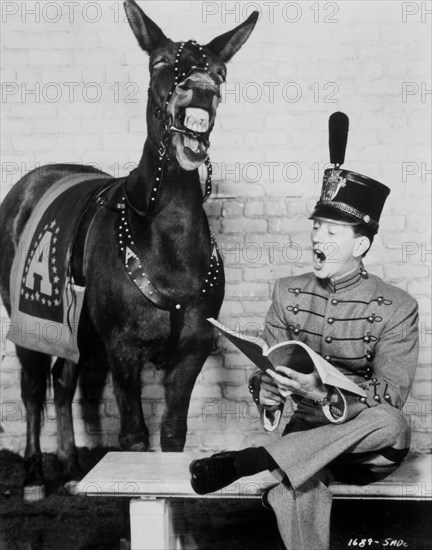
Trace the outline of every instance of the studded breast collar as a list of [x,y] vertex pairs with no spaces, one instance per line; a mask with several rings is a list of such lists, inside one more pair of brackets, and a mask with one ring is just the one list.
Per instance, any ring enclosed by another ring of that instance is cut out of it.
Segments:
[[132,207],[124,191],[126,178],[119,180],[112,180],[97,194],[93,203],[97,210],[101,207],[117,213],[116,230],[116,244],[121,256],[121,260],[129,277],[134,284],[147,299],[161,309],[171,311],[186,311],[197,306],[218,287],[223,284],[223,269],[217,244],[212,231],[209,225],[210,241],[210,254],[208,271],[203,282],[199,296],[194,300],[184,301],[167,296],[160,292],[150,279],[145,266],[145,262],[140,256],[132,234],[128,219],[128,211],[133,215],[137,213],[137,209]]
[[151,281],[146,270],[144,263],[139,256],[139,252],[136,246],[132,235],[127,216],[127,210],[123,209],[120,213],[118,220],[117,231],[117,240],[123,263],[126,270],[131,280],[144,296],[160,309],[174,311],[172,310],[185,311],[194,308],[206,298],[214,289],[222,284],[223,272],[218,249],[214,236],[209,225],[210,237],[210,248],[211,252],[209,262],[208,272],[201,288],[200,294],[195,300],[183,301],[165,295],[160,292]]

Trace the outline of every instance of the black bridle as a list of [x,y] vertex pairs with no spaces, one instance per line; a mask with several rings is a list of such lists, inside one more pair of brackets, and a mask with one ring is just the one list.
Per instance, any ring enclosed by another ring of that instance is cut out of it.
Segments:
[[[123,187],[124,200],[133,211],[142,218],[151,213],[156,203],[157,198],[161,186],[164,173],[164,162],[167,158],[167,149],[173,133],[179,133],[202,142],[207,150],[210,145],[209,138],[212,129],[210,125],[206,132],[200,132],[194,131],[186,127],[182,128],[178,128],[168,111],[168,107],[172,96],[177,87],[180,82],[194,72],[198,71],[202,71],[207,73],[217,85],[219,85],[210,71],[207,57],[202,48],[196,41],[191,40],[179,44],[174,63],[174,75],[173,82],[166,96],[163,108],[156,104],[151,93],[151,88],[149,88],[149,100],[152,114],[155,118],[162,121],[164,125],[164,131],[163,136],[157,147],[159,158],[157,173],[150,194],[146,209],[141,210],[133,206],[128,197],[124,182]],[[182,52],[186,45],[194,46],[198,51],[201,57],[202,65],[191,65],[181,72],[180,65]],[[206,180],[204,186],[203,203],[207,201],[211,194],[212,190],[212,185],[211,181],[212,173],[212,168],[209,156],[207,156],[204,162],[207,172]]]
[[[162,148],[165,143],[164,138],[169,138],[172,132],[177,132],[202,141],[207,148],[210,146],[209,138],[211,130],[210,126],[206,132],[196,132],[188,128],[177,128],[167,111],[171,98],[179,83],[193,73],[198,71],[205,72],[209,75],[216,85],[219,85],[209,69],[209,63],[201,45],[195,41],[191,40],[187,42],[181,42],[177,51],[174,63],[174,76],[173,83],[166,97],[163,110],[158,107],[155,108],[154,113],[156,117],[164,120],[165,127],[164,130],[164,136],[161,141]],[[182,72],[180,72],[180,63],[183,50],[186,45],[195,47],[198,51],[201,57],[202,65],[192,65]],[[166,147],[163,147],[163,155],[166,151]]]

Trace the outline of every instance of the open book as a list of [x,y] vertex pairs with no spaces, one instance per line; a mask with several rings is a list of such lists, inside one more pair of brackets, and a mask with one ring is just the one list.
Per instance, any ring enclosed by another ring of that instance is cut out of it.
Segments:
[[209,318],[208,320],[230,341],[241,351],[259,368],[264,372],[269,369],[275,371],[275,366],[286,366],[300,373],[309,374],[316,370],[324,384],[337,387],[361,396],[366,396],[365,392],[335,367],[304,343],[297,341],[284,341],[269,347],[265,341],[258,337],[250,337],[228,329],[213,318]]

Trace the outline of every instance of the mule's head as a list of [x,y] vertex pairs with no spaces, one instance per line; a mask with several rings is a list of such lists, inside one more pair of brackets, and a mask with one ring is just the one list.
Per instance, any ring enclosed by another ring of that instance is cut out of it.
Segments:
[[169,158],[176,159],[182,168],[186,170],[196,169],[206,160],[209,143],[209,137],[214,125],[217,109],[220,102],[220,87],[226,77],[226,64],[247,40],[255,25],[258,16],[257,12],[252,13],[246,21],[231,31],[219,36],[203,47],[193,41],[175,43],[166,37],[162,31],[141,9],[133,0],[125,0],[125,8],[129,23],[142,49],[150,55],[150,81],[147,111],[148,138],[155,147],[165,149]]

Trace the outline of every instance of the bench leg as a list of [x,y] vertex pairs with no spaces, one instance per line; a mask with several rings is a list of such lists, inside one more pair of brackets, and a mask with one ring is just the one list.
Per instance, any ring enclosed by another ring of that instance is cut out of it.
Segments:
[[130,505],[131,545],[131,550],[181,550],[179,538],[175,534],[173,530],[173,521],[172,512],[169,499],[131,499]]

